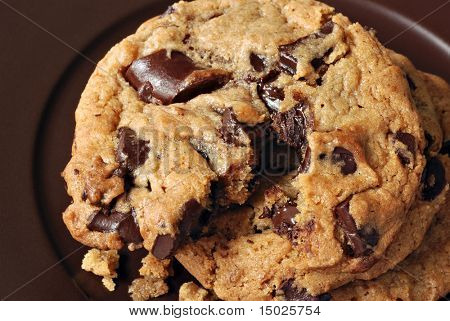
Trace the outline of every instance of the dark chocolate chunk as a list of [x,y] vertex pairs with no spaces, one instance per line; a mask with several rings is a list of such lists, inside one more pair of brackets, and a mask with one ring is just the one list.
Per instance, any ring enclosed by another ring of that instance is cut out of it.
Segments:
[[139,227],[136,220],[134,211],[131,211],[131,215],[130,215],[122,221],[119,223],[118,230],[120,237],[127,243],[140,243],[144,240],[143,239],[140,233]]
[[432,201],[442,192],[446,185],[445,169],[442,163],[437,157],[433,157],[427,161],[422,177],[423,186],[422,189],[422,198],[426,201]]
[[253,67],[256,70],[254,71],[260,72],[264,71],[265,67],[265,61],[263,57],[254,53],[251,53],[250,56],[250,62]]
[[[406,146],[408,151],[414,156],[416,149],[414,136],[408,133],[401,132],[397,132],[394,137],[395,140],[399,141]],[[407,165],[411,163],[411,161],[410,157],[404,150],[400,149],[399,148],[396,152],[399,158],[403,165]]]
[[145,102],[163,105],[180,102],[185,102],[201,94],[210,92],[222,86],[228,81],[229,77],[228,73],[218,70],[205,70],[197,67],[191,59],[182,53],[174,50],[169,57],[167,51],[163,49],[142,58],[135,60],[127,70],[124,75],[127,81],[137,90],[140,97]]
[[306,112],[308,105],[304,102],[300,102],[299,104],[287,111],[282,113],[278,113],[274,114],[272,126],[279,136],[279,138],[290,146],[299,149],[305,145],[306,141],[307,130],[308,122]]
[[331,296],[327,293],[317,296],[313,296],[309,294],[305,288],[297,288],[294,283],[294,279],[285,280],[281,285],[280,289],[283,291],[285,301],[327,301],[331,299]]
[[412,79],[409,75],[406,75],[406,77],[409,87],[411,91],[415,91],[417,88],[417,87]]
[[440,151],[440,154],[444,155],[448,155],[446,156],[450,157],[450,140],[445,142],[444,142]]
[[156,258],[162,260],[167,258],[171,256],[174,252],[176,248],[177,242],[176,238],[168,234],[164,235],[158,235],[155,240],[151,252]]
[[185,240],[191,233],[196,233],[196,230],[199,226],[199,222],[203,212],[204,212],[204,208],[195,199],[191,199],[184,204],[181,210],[183,214],[178,226],[179,233],[174,236],[168,234],[162,235],[158,235],[154,243],[152,250],[152,254],[159,259],[165,259],[173,255],[176,250]]
[[149,150],[151,149],[147,146],[148,142],[137,138],[137,134],[131,129],[126,127],[121,127],[118,131],[118,137],[119,141],[117,150],[116,151],[116,159],[120,165],[120,169],[115,173],[122,177],[126,174],[127,171],[131,172],[140,166],[144,164],[148,156]]
[[272,221],[274,230],[277,234],[283,235],[287,235],[291,232],[295,225],[295,217],[299,212],[295,203],[293,202],[289,202],[281,206],[275,205],[273,209]]
[[414,155],[416,150],[415,141],[415,137],[412,135],[408,133],[401,132],[397,132],[394,137],[394,138],[402,143],[407,146],[408,151]]
[[228,144],[232,144],[236,146],[240,145],[239,137],[241,132],[242,132],[242,128],[241,124],[237,121],[236,117],[232,110],[228,108],[223,113],[222,122],[222,126],[220,130],[221,135],[223,140]]
[[332,33],[334,28],[334,23],[330,20],[331,21],[327,21],[321,28],[319,32],[322,36],[324,36]]
[[139,243],[143,241],[135,216],[134,211],[124,213],[114,210],[110,210],[105,208],[95,213],[91,221],[87,226],[88,229],[92,231],[102,232],[105,233],[117,231],[124,242],[129,243]]
[[319,31],[308,36],[299,39],[293,42],[279,47],[280,62],[280,68],[286,73],[290,75],[295,75],[297,72],[297,58],[293,55],[296,48],[309,39],[313,39],[324,38],[333,31],[334,27],[334,23],[330,21],[323,25]]
[[344,175],[348,175],[354,173],[357,169],[357,165],[355,161],[353,153],[346,149],[342,147],[335,147],[333,151],[332,156],[333,163],[337,163],[341,165],[341,173]]
[[182,241],[187,237],[199,227],[199,222],[204,209],[200,203],[194,199],[191,199],[184,204],[182,209],[183,217],[179,224],[179,240]]
[[272,83],[276,80],[280,73],[276,71],[271,71],[269,74],[259,80],[257,86],[257,91],[260,98],[265,104],[269,111],[269,112],[278,111],[280,103],[284,100],[285,97],[284,90],[273,85]]
[[107,209],[102,209],[95,213],[91,221],[87,226],[89,230],[93,231],[102,232],[113,232],[117,230],[120,223],[126,218],[127,218],[130,213],[124,213],[113,210],[111,211]]
[[344,241],[344,250],[347,255],[354,257],[368,256],[373,252],[371,248],[377,245],[379,238],[379,234],[374,228],[364,227],[362,229],[358,230],[355,222],[349,210],[349,208],[351,197],[350,197],[335,207],[334,213],[338,224],[345,236]]
[[279,59],[280,67],[282,71],[292,76],[296,74],[297,70],[297,59],[293,54],[293,53],[298,46],[305,40],[305,38],[301,38],[296,41],[292,43],[280,46],[279,49]]

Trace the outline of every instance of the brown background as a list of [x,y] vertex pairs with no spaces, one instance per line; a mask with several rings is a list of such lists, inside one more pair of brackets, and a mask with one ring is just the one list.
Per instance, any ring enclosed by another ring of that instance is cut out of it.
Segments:
[[[0,297],[15,300],[62,300],[105,299],[109,296],[100,288],[92,288],[86,276],[77,272],[81,251],[63,264],[58,264],[10,296],[11,292],[35,277],[79,246],[70,239],[60,220],[60,212],[68,202],[59,173],[68,159],[73,128],[73,109],[93,66],[70,49],[4,5],[5,1],[74,48],[82,52],[95,61],[102,57],[106,50],[135,29],[142,21],[163,10],[172,1],[132,0],[42,0],[38,1],[20,0],[0,0],[0,91],[1,103],[0,126],[1,130],[0,141]],[[407,26],[392,15],[396,12],[417,21],[447,0],[414,1],[408,0],[345,0],[325,1],[341,9],[349,16],[377,29],[382,40],[387,41]],[[448,51],[450,4],[420,23],[445,41],[440,45],[435,39],[414,29],[407,32],[392,42],[389,47],[409,55],[419,68],[440,75],[448,80],[450,76],[448,54],[441,45],[447,46]],[[389,10],[377,10],[372,3],[383,3]],[[125,298],[121,292],[112,298],[117,299]]]

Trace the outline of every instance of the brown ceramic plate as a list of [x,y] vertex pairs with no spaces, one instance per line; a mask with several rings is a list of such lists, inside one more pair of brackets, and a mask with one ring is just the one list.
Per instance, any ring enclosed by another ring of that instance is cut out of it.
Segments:
[[[46,0],[35,2],[24,0],[6,0],[9,6],[0,1],[0,49],[1,75],[0,79],[1,115],[0,200],[0,298],[12,300],[127,300],[127,283],[132,279],[142,252],[124,255],[121,263],[121,277],[117,291],[110,293],[103,288],[97,277],[80,270],[80,261],[86,249],[72,239],[61,221],[61,213],[69,202],[60,173],[69,159],[74,126],[74,111],[83,88],[94,67],[93,61],[97,61],[116,43],[136,29],[140,23],[162,12],[173,1],[153,0],[74,0],[68,1]],[[444,0],[415,1],[407,0],[390,1],[386,0],[325,0],[355,20],[376,29],[382,41],[390,40],[389,47],[408,55],[419,68],[449,79],[450,74],[448,56],[449,35],[447,22],[450,6],[440,8],[414,28],[408,29],[413,23],[448,2]],[[178,277],[171,279],[171,293],[162,299],[177,299],[176,287],[191,277],[175,264]]]

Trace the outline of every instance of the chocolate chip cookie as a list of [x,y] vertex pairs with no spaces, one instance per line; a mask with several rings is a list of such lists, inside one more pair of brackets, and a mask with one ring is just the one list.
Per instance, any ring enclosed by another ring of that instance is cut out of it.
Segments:
[[[329,271],[330,280],[336,280],[335,271],[351,274],[366,272],[377,263],[397,237],[420,186],[427,147],[439,145],[439,134],[429,131],[435,145],[427,144],[407,76],[372,34],[323,3],[306,0],[199,0],[174,4],[164,15],[147,21],[133,34],[114,47],[98,65],[87,85],[76,112],[76,127],[71,159],[63,173],[72,202],[62,216],[73,238],[91,247],[116,250],[126,245],[131,250],[143,246],[148,250],[156,269],[191,238],[199,233],[210,215],[247,202],[267,166],[266,159],[287,158],[278,169],[286,188],[271,189],[267,196],[269,203],[255,220],[256,230],[246,239],[230,241],[228,251],[217,249],[215,289],[220,298],[232,299],[285,297],[295,289],[308,270]],[[217,272],[245,265],[243,258],[252,253],[255,264],[249,273],[259,273],[257,291],[252,283],[242,283],[243,278]],[[305,281],[305,296],[313,297],[328,290],[329,286],[312,278]],[[139,298],[163,292],[164,286],[152,279],[159,290],[145,290]],[[437,197],[432,183],[427,198]],[[240,290],[231,294],[229,286]]]

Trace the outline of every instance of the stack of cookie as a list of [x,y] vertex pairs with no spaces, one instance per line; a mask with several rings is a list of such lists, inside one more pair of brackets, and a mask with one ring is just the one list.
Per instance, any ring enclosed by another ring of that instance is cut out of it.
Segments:
[[131,298],[143,301],[167,293],[172,260],[178,260],[199,282],[184,284],[180,290],[180,300],[379,300],[434,300],[450,291],[450,268],[449,207],[446,199],[450,174],[450,90],[447,82],[437,77],[417,71],[408,59],[383,47],[373,31],[355,23],[325,4],[310,0],[198,0],[174,4],[162,15],[145,22],[137,31],[114,47],[98,65],[88,83],[76,112],[76,126],[72,157],[63,174],[73,201],[62,216],[74,239],[92,248],[83,259],[82,268],[102,276],[105,287],[113,291],[120,248],[132,251],[144,247],[149,253],[142,261],[141,276],[130,285]]

